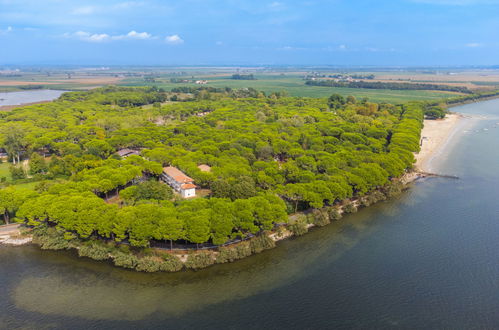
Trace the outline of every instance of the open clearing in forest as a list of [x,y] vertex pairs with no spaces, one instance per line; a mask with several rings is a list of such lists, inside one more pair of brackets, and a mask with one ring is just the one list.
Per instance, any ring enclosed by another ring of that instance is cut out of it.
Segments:
[[6,177],[8,182],[9,181],[11,180],[11,175],[9,169],[9,168],[11,164],[6,162],[4,159],[2,163],[0,163],[0,178],[2,177]]

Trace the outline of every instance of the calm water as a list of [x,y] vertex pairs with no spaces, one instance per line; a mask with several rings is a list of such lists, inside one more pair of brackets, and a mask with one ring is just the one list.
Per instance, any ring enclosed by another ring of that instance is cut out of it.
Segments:
[[499,141],[499,100],[455,108],[459,112],[485,115],[461,126],[448,152],[441,152],[433,162],[433,167],[440,172],[459,175],[461,180],[431,179],[417,183],[399,199],[373,206],[332,225],[315,230],[306,236],[281,243],[278,248],[233,264],[217,266],[202,271],[173,274],[141,274],[115,268],[107,264],[77,258],[71,253],[40,251],[33,247],[0,248],[0,328],[73,329],[174,328],[262,329],[291,328],[415,328],[430,329],[499,328]]
[[28,91],[0,93],[0,106],[15,105],[45,101],[49,101],[57,99],[65,91],[55,90],[31,90]]

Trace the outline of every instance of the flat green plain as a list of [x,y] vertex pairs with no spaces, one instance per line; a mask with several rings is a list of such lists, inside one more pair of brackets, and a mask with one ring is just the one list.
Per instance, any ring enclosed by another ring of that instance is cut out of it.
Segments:
[[[223,88],[224,87],[237,88],[253,88],[266,93],[285,91],[291,96],[304,97],[327,97],[335,93],[345,96],[352,95],[358,98],[367,98],[374,102],[402,103],[412,100],[435,100],[447,97],[455,96],[457,93],[434,91],[410,90],[391,90],[385,89],[381,90],[369,89],[339,88],[316,86],[309,86],[305,85],[305,81],[300,76],[262,75],[256,75],[257,80],[235,80],[231,79],[226,76],[221,77],[205,76],[194,76],[198,80],[208,80],[208,84],[203,86]],[[192,87],[200,86],[192,83],[171,83],[169,79],[163,78],[156,79],[155,83],[148,83],[140,78],[129,78],[120,82],[119,85],[126,86],[155,86],[169,90],[173,88],[185,86]],[[193,79],[190,77],[182,77],[182,79]]]

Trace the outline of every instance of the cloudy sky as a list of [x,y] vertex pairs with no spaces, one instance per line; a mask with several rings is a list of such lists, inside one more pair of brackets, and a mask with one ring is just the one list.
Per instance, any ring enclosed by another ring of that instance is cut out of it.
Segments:
[[182,64],[203,65],[315,64],[320,65],[485,65],[499,64],[499,0],[247,0],[146,0],[130,1],[116,0],[84,1],[62,0],[0,0],[0,65],[17,64],[101,64],[178,65]]

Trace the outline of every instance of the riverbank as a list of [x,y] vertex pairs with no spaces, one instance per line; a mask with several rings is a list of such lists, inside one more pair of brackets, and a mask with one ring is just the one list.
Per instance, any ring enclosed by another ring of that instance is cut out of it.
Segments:
[[4,225],[0,226],[0,244],[18,246],[27,244],[32,242],[32,237],[28,235],[22,235],[19,224],[10,224],[8,225]]
[[46,101],[42,101],[26,103],[15,105],[10,105],[0,106],[0,111],[10,111],[14,109],[26,106],[36,105],[39,104],[43,104],[52,102],[52,100],[44,100]]

